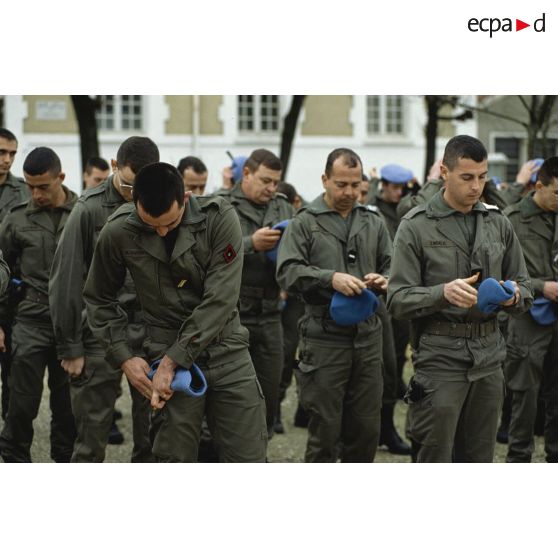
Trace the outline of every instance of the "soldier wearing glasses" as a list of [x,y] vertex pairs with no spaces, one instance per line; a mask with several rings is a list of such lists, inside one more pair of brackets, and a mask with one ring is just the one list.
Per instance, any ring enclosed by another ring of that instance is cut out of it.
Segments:
[[[118,150],[116,159],[111,161],[113,173],[99,186],[83,194],[69,218],[55,254],[49,288],[50,307],[55,330],[58,356],[70,378],[72,406],[78,432],[72,462],[103,462],[112,420],[115,401],[119,393],[122,371],[111,366],[105,359],[105,352],[99,342],[95,340],[86,321],[82,292],[99,234],[108,217],[119,207],[132,199],[132,189],[136,174],[145,165],[159,161],[159,150],[150,138],[133,136],[124,141]],[[152,460],[148,435],[150,403],[131,387],[134,447],[132,454],[132,462],[143,462]],[[131,280],[119,293],[119,302],[128,312],[129,321],[128,334],[130,343],[139,356],[143,339],[143,328],[140,324],[139,307]]]

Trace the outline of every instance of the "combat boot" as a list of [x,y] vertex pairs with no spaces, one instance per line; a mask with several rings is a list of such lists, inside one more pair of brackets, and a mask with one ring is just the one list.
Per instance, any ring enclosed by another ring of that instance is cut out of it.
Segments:
[[383,404],[381,411],[381,426],[379,442],[378,446],[386,446],[389,452],[396,455],[411,455],[411,447],[400,437],[395,428],[394,421],[393,423],[394,404]]

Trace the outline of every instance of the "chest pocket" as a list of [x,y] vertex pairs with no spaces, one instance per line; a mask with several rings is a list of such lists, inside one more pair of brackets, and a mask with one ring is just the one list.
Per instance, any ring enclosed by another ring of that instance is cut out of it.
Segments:
[[488,241],[483,243],[480,249],[481,251],[482,259],[483,279],[491,277],[499,280],[503,279],[502,269],[505,247],[500,241]]
[[45,234],[47,234],[45,230],[36,226],[24,226],[19,229],[18,234],[18,239],[22,249],[22,258],[21,262],[22,272],[28,274],[32,275],[31,271],[39,267],[43,270],[46,266],[46,254],[47,246],[45,242]]
[[319,268],[326,269],[335,269],[341,271],[346,271],[346,262],[344,256],[344,251],[345,244],[334,235],[316,224],[311,227],[312,237],[310,252],[309,257],[309,262]]
[[457,278],[461,276],[465,277],[467,263],[463,261],[458,247],[450,243],[438,243],[427,243],[422,247],[424,255],[422,259],[422,275],[425,286],[432,286]]

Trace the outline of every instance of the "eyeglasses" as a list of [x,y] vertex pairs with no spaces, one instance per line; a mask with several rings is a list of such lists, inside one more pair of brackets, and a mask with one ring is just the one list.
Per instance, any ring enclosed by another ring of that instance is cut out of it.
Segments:
[[120,186],[122,188],[128,188],[131,190],[133,189],[133,185],[131,184],[126,183],[122,178],[120,174],[120,171],[117,169],[116,173],[118,177]]

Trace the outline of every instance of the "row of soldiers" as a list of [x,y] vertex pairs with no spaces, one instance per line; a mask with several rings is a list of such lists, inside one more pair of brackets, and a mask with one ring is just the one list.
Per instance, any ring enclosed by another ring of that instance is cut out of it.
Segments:
[[[40,401],[44,368],[48,366],[52,414],[51,457],[56,461],[103,461],[122,373],[128,378],[132,397],[134,442],[132,461],[196,461],[204,417],[220,461],[265,461],[268,437],[281,429],[277,420],[281,397],[289,383],[297,343],[299,364],[296,373],[300,402],[308,418],[307,461],[373,461],[383,425],[385,443],[398,454],[411,451],[393,429],[393,406],[398,394],[408,335],[413,348],[415,373],[405,397],[409,404],[408,431],[417,461],[491,461],[494,452],[495,430],[503,395],[504,341],[496,325],[498,310],[530,318],[531,288],[519,240],[498,207],[478,200],[500,190],[487,186],[487,153],[476,139],[457,135],[447,145],[439,179],[430,182],[416,194],[401,195],[409,178],[401,167],[386,168],[362,205],[363,169],[359,156],[349,149],[336,149],[329,155],[322,179],[324,193],[295,213],[288,197],[278,192],[282,162],[268,150],[256,150],[243,163],[237,184],[215,196],[195,196],[186,184],[186,169],[200,187],[207,170],[191,157],[178,169],[159,161],[159,150],[149,138],[131,137],[120,146],[109,178],[79,198],[66,188],[59,158],[48,148],[33,149],[24,162],[25,186],[7,171],[4,185],[13,183],[32,198],[14,206],[0,226],[0,243],[19,289],[3,299],[1,321],[4,332],[13,321],[11,395],[4,428],[0,436],[0,453],[5,461],[29,461],[34,421]],[[535,191],[524,198],[546,215],[554,216],[555,162],[551,158],[540,169]],[[177,371],[191,369],[196,363],[208,384],[203,398],[172,389]],[[479,309],[478,293],[484,279],[513,282],[513,292],[494,307]],[[518,389],[521,407],[510,425],[510,461],[517,453],[512,425],[530,422],[524,410],[541,380],[526,360],[534,387]],[[543,296],[552,301],[554,277],[538,277],[540,267],[528,271],[544,283]],[[3,131],[0,140],[13,160],[18,142]],[[397,223],[403,206],[414,207]],[[293,301],[293,313],[280,312]],[[15,292],[20,293],[13,319]],[[508,193],[524,190],[515,184]],[[514,362],[506,370],[520,369]]]

